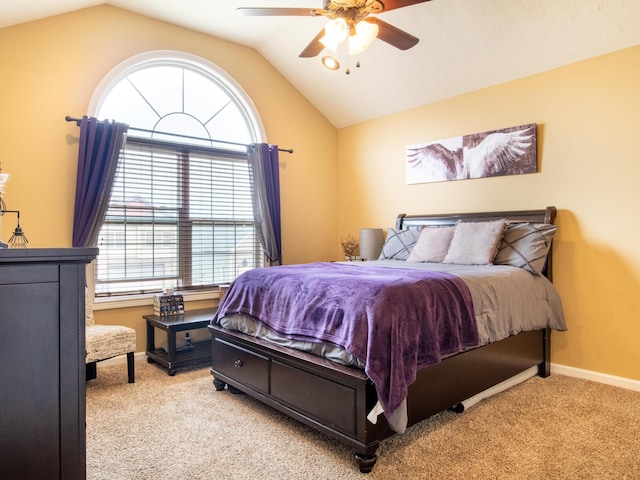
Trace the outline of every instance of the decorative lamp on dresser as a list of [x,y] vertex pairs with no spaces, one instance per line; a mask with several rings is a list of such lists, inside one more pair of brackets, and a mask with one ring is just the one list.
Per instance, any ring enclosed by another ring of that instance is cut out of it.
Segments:
[[97,256],[98,248],[35,248],[31,249],[0,249],[0,474],[2,478],[29,479],[84,479],[86,475],[85,382],[85,266]]

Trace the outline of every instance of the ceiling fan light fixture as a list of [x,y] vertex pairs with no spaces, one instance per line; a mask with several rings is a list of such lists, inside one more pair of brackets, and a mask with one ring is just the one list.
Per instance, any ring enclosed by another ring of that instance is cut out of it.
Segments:
[[319,40],[322,44],[323,46],[329,50],[334,53],[337,53],[339,42],[333,42],[331,38],[329,38],[325,35],[324,37]]
[[342,18],[334,18],[336,19],[329,20],[325,26],[325,34],[321,41],[327,48],[329,48],[324,41],[328,42],[331,45],[337,45],[346,40],[349,34],[349,28],[346,21]]
[[[427,2],[431,0],[323,0],[323,8],[303,8],[299,7],[281,8],[241,7],[237,9],[242,15],[263,16],[309,16],[314,17],[321,16],[326,18],[325,26],[302,51],[299,55],[300,59],[315,57],[326,49],[337,53],[343,46],[347,55],[355,55],[365,50],[378,37],[386,43],[400,50],[406,50],[412,48],[419,42],[418,38],[382,20],[376,19],[377,15],[384,12]],[[341,44],[352,35],[356,37],[350,40],[351,46]]]
[[325,67],[326,68],[330,70],[337,70],[340,66],[340,65],[336,58],[335,58],[331,56],[325,56],[321,59],[322,63]]
[[363,20],[357,23],[355,27],[356,33],[353,35],[349,36],[349,55],[356,55],[366,50],[376,38],[379,32],[379,28],[377,24],[370,23]]

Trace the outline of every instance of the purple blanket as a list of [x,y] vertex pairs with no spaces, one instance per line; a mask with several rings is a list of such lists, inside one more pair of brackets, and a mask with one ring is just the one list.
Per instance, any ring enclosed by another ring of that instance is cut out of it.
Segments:
[[238,313],[250,315],[284,336],[313,342],[326,341],[341,346],[354,356],[366,361],[365,371],[376,387],[379,400],[386,412],[393,413],[406,397],[409,385],[415,381],[417,369],[440,362],[443,356],[459,352],[465,348],[478,345],[478,334],[470,292],[462,280],[450,273],[336,263],[312,263],[308,264],[254,269],[239,276],[233,283],[220,306],[213,322],[227,314]]

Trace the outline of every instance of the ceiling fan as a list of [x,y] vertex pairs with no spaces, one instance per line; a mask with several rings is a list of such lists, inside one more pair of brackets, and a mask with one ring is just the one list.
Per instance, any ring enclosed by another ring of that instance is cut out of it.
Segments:
[[356,54],[363,51],[377,38],[401,50],[406,50],[416,45],[420,39],[392,25],[370,15],[375,15],[392,10],[416,4],[424,3],[430,0],[324,0],[324,8],[320,9],[312,8],[275,8],[243,7],[236,9],[240,14],[251,16],[324,16],[329,18],[329,22],[298,56],[305,58],[317,56],[326,47],[335,52],[338,44],[347,39],[349,40],[349,54]]

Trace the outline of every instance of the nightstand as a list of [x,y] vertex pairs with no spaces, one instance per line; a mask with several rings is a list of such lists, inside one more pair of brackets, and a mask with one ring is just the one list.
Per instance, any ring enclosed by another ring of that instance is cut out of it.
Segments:
[[[142,316],[146,321],[147,345],[147,362],[152,363],[157,363],[167,368],[170,376],[174,376],[177,370],[206,365],[211,365],[211,344],[210,340],[195,342],[190,346],[176,348],[176,333],[182,331],[192,331],[207,328],[217,309],[203,309],[201,310],[188,311],[183,314],[166,316],[148,315]],[[155,348],[155,329],[165,331],[167,336],[167,350]]]

